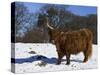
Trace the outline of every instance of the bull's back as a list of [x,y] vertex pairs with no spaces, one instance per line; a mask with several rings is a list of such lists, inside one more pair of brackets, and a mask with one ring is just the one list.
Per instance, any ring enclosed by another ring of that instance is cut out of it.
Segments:
[[66,50],[67,50],[73,54],[76,54],[80,52],[85,49],[86,49],[87,43],[92,40],[92,32],[88,29],[81,29],[77,31],[67,32],[66,34],[66,38],[65,42],[66,40],[65,45]]

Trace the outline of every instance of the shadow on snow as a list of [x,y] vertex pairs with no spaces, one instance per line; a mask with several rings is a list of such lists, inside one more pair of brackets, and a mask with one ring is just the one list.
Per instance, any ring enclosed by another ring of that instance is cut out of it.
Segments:
[[[35,61],[41,60],[47,63],[52,64],[56,64],[57,60],[57,58],[52,57],[54,58],[48,58],[44,56],[40,55],[35,55],[37,56],[32,56],[28,58],[21,58],[17,59],[11,58],[11,63],[16,63],[21,64],[27,62],[27,63],[31,63]],[[71,62],[77,62],[82,63],[82,61],[80,60],[73,60],[75,59],[71,60]],[[66,61],[66,59],[62,59],[62,61]]]
[[28,58],[23,58],[19,59],[21,58],[17,59],[11,58],[11,63],[16,63],[21,64],[27,62],[27,63],[31,63],[35,61],[41,60],[50,64],[52,64],[56,63],[57,59],[55,58],[48,58],[44,56],[40,55],[35,55],[37,56],[32,56]]

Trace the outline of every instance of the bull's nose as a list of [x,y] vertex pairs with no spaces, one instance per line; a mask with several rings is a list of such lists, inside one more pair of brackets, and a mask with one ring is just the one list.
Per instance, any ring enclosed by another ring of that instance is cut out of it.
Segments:
[[53,45],[55,42],[53,39],[52,41]]

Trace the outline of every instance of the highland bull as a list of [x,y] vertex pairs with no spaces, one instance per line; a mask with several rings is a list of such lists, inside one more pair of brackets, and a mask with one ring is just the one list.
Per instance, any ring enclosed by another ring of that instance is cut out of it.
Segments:
[[92,32],[88,29],[86,29],[86,28],[74,31],[70,31],[66,32],[58,31],[51,26],[49,25],[48,20],[48,18],[46,23],[48,28],[48,33],[50,37],[50,42],[51,42],[56,45],[57,50],[58,58],[57,64],[60,64],[61,63],[61,59],[65,56],[66,56],[66,61],[67,63],[65,64],[69,65],[70,63],[70,58],[71,54],[75,54],[75,55],[81,52],[83,52],[84,56],[84,58],[83,62],[87,62],[92,53],[92,44],[93,36]]

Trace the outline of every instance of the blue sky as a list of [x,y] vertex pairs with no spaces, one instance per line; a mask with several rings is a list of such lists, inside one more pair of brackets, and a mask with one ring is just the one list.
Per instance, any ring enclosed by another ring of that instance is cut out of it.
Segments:
[[83,16],[90,14],[96,14],[97,12],[97,8],[95,7],[83,6],[74,6],[70,5],[68,9],[70,11],[74,13],[75,14]]
[[[66,9],[77,15],[84,16],[90,14],[96,14],[97,12],[97,8],[96,7],[84,6],[79,6],[73,5],[69,5],[68,9]],[[44,5],[46,4],[38,3],[30,3],[26,2],[24,3],[27,8],[28,6],[28,9],[29,11],[34,13],[35,12],[39,11],[40,8]]]

